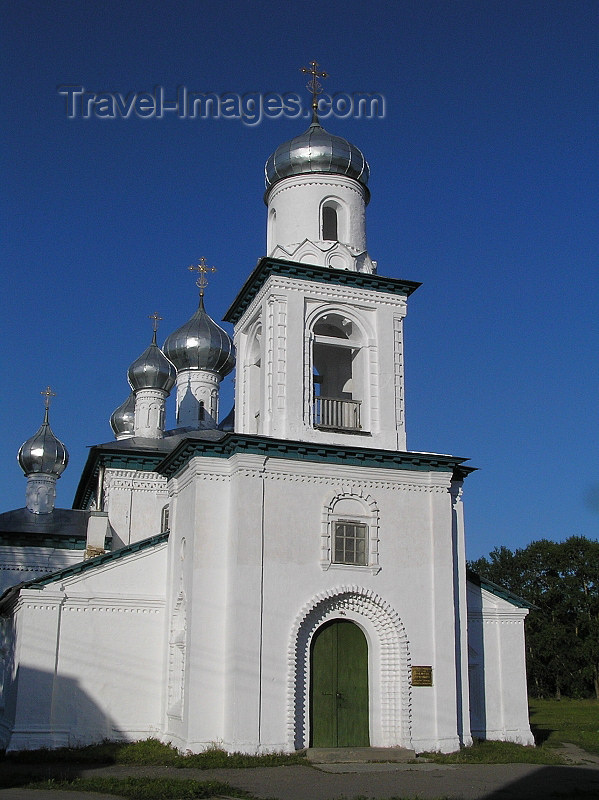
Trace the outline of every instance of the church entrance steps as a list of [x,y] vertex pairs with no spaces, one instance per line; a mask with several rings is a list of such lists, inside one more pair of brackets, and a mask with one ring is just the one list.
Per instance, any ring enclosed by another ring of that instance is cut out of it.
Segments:
[[416,759],[415,751],[398,747],[391,748],[375,747],[357,747],[353,748],[342,747],[338,748],[307,748],[306,755],[308,761],[314,764],[357,763],[382,762],[405,763]]

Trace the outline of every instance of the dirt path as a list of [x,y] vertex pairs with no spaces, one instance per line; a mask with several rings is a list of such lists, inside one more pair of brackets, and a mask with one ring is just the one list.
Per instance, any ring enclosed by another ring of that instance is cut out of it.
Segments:
[[[494,765],[378,764],[327,764],[318,768],[303,766],[245,769],[192,770],[167,767],[143,767],[115,766],[96,768],[71,768],[59,765],[11,767],[14,788],[0,790],[0,800],[108,800],[108,795],[71,792],[35,792],[17,787],[36,775],[62,777],[66,775],[88,777],[103,775],[116,777],[139,776],[169,777],[174,779],[193,778],[201,781],[218,780],[246,790],[257,798],[283,800],[337,800],[361,795],[376,800],[398,797],[417,797],[423,800],[449,798],[456,800],[542,800],[572,796],[583,798],[599,798],[599,764],[592,762],[575,766],[543,766],[524,764]],[[0,774],[7,778],[6,765],[0,765]]]

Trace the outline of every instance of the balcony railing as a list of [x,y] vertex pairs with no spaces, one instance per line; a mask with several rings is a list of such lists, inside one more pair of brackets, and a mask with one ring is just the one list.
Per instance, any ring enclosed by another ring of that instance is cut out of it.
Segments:
[[348,431],[358,431],[361,429],[360,418],[360,401],[352,400],[345,400],[334,398],[316,397],[314,401],[314,426],[318,428]]

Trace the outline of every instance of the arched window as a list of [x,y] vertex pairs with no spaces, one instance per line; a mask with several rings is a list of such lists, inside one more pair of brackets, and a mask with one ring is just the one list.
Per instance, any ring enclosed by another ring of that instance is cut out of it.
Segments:
[[322,239],[325,240],[338,241],[338,225],[337,212],[336,208],[331,205],[325,205],[322,210]]
[[323,510],[323,519],[321,565],[325,570],[332,567],[349,568],[367,568],[374,572],[379,572],[378,549],[378,508],[374,500],[368,496],[351,490],[332,497]]
[[364,394],[364,353],[362,333],[352,320],[339,313],[328,313],[318,319],[313,328],[313,357],[312,361],[314,381],[314,427],[349,432],[361,432],[364,423],[361,407]]

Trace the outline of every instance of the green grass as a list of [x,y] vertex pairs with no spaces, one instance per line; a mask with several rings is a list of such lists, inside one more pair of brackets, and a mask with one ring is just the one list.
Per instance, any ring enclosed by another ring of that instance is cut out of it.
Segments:
[[593,699],[581,700],[565,698],[561,700],[530,700],[530,720],[537,742],[542,741],[545,747],[555,747],[564,742],[574,743],[590,753],[599,754],[599,701]]
[[149,739],[133,743],[104,742],[100,744],[74,748],[60,748],[52,750],[23,751],[5,756],[5,760],[15,763],[56,763],[109,765],[114,764],[148,766],[171,766],[179,768],[213,769],[218,768],[243,768],[307,764],[304,754],[287,754],[276,753],[254,756],[237,753],[229,754],[217,747],[211,748],[200,754],[180,754],[173,746],[162,743],[155,739]]
[[70,780],[48,780],[29,783],[27,789],[45,789],[108,793],[132,800],[194,800],[198,798],[211,798],[217,795],[225,795],[238,798],[253,798],[250,794],[219,781],[206,781],[151,778],[127,778],[95,777],[93,778],[77,778]]
[[559,765],[564,763],[563,759],[552,750],[545,747],[530,747],[508,742],[482,741],[474,743],[471,747],[463,748],[457,752],[448,754],[430,753],[425,753],[421,755],[436,763],[449,764],[463,764],[467,763],[484,764],[494,764],[527,763],[549,765]]

